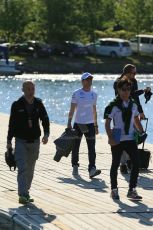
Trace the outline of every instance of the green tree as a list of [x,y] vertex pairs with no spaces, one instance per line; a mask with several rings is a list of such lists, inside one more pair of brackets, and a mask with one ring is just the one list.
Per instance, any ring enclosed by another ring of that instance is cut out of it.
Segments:
[[79,1],[73,0],[61,0],[63,1],[55,0],[44,0],[46,6],[47,12],[46,17],[47,23],[46,28],[48,31],[48,40],[53,41],[73,40],[77,40],[79,37],[81,33],[80,29],[76,22],[76,18],[78,18],[79,11],[78,7],[79,5]]
[[30,6],[28,10],[28,22],[25,27],[23,35],[26,39],[40,40],[43,41],[47,40],[47,36],[48,32],[46,14],[47,10],[43,0],[31,0]]
[[[9,41],[33,39],[41,40],[45,40],[49,42],[56,41],[72,40],[87,41],[94,41],[97,37],[109,34],[113,36],[126,36],[125,30],[131,33],[149,33],[153,32],[153,0],[80,0],[9,0],[0,0],[0,36],[5,38]],[[122,32],[118,33],[114,31],[114,28],[124,28]]]
[[153,34],[153,0],[147,0],[145,3],[145,12],[146,12],[144,16],[144,31],[148,32],[152,32]]
[[83,0],[82,3],[83,4],[81,9],[79,10],[81,11],[79,23],[80,27],[84,32],[89,39],[90,41],[94,41],[96,39],[95,32],[97,28],[99,28],[100,25],[102,20],[103,14],[103,1],[101,0],[93,0],[95,1],[89,0]]
[[151,0],[117,0],[115,6],[115,19],[120,22],[120,23],[124,28],[125,29],[129,31],[132,31],[138,34],[142,32],[146,31],[147,27],[149,30],[149,27],[152,28],[152,24],[151,24],[153,17],[153,1]]
[[17,0],[0,0],[0,16],[1,14],[0,21],[0,29],[3,30],[3,33],[5,37],[8,41],[11,40],[15,40],[19,38],[21,35],[21,38],[25,27],[28,22],[28,10],[30,6],[30,0],[23,1]]

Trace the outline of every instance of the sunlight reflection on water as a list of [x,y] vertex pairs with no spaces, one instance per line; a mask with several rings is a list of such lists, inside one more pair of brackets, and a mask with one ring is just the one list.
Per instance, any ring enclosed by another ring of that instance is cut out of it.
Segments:
[[[67,74],[65,75],[46,75],[26,74],[22,74],[24,75],[13,77],[15,78],[10,77],[6,78],[2,77],[0,79],[0,112],[9,113],[12,102],[17,99],[21,96],[21,92],[22,84],[25,79],[32,79],[35,81],[36,89],[36,96],[42,99],[46,107],[51,121],[53,121],[57,123],[66,125],[69,108],[73,91],[81,87],[80,79],[80,75]],[[114,81],[119,75],[106,75],[94,74],[93,90],[98,93],[97,109],[98,113],[98,121],[101,134],[104,133],[104,125],[103,114],[105,106],[114,98],[114,91],[112,87]],[[141,96],[140,99],[146,115],[149,119],[148,135],[148,142],[152,143],[153,123],[152,112],[153,98],[146,104],[143,96]],[[139,75],[137,76],[139,88],[143,88],[147,86],[153,87],[153,75]]]

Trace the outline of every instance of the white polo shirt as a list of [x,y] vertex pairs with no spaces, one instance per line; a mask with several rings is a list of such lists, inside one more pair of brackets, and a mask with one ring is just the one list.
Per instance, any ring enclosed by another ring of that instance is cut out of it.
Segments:
[[[137,110],[137,105],[134,103],[132,107],[132,113],[130,125],[129,130],[129,134],[127,135],[125,134],[124,127],[124,123],[122,117],[122,111],[116,106],[114,106],[111,112],[108,116],[108,118],[113,119],[114,128],[118,128],[121,129],[121,137],[120,141],[133,140],[134,140],[134,134],[135,130],[134,125],[134,117],[139,115],[138,108]],[[128,107],[128,102],[123,102],[123,106],[126,107]]]
[[83,89],[79,89],[75,91],[74,90],[74,94],[73,92],[71,103],[75,103],[76,105],[75,122],[76,123],[81,124],[85,124],[94,123],[93,110],[93,106],[96,105],[97,99],[97,94],[91,90],[89,91],[84,91]]

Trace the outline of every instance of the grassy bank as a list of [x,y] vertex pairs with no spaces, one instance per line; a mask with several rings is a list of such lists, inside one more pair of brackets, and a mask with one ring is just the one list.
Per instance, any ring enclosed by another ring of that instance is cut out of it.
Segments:
[[121,58],[99,57],[93,57],[89,56],[85,57],[75,57],[71,58],[63,56],[53,56],[49,58],[42,58],[22,57],[16,56],[12,57],[18,60],[22,60],[25,64],[25,72],[28,73],[53,73],[51,74],[58,73],[81,73],[85,71],[88,71],[92,73],[109,73],[114,74],[121,73],[123,66],[129,63],[137,65],[138,73],[153,73],[153,56],[145,56],[133,55],[133,56],[125,58]]

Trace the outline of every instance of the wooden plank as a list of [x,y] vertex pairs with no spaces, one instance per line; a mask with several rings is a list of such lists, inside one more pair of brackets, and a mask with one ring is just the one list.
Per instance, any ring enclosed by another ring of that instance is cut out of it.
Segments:
[[[0,159],[1,163],[0,174],[0,209],[6,210],[12,215],[15,213],[20,215],[41,229],[46,229],[57,230],[61,229],[66,230],[99,230],[104,229],[117,230],[126,229],[124,230],[147,229],[153,228],[153,203],[152,199],[153,177],[153,162],[150,163],[150,169],[149,173],[140,172],[138,183],[138,191],[143,197],[142,203],[135,203],[128,200],[126,196],[128,188],[129,179],[129,175],[125,176],[121,175],[118,171],[118,177],[119,191],[121,200],[116,202],[113,201],[110,197],[110,173],[111,159],[110,148],[107,143],[107,139],[105,135],[98,135],[97,138],[96,148],[97,152],[97,168],[102,169],[102,174],[93,180],[89,180],[88,167],[88,160],[87,147],[84,137],[81,143],[80,154],[80,168],[79,166],[80,177],[76,178],[72,177],[71,156],[68,158],[64,158],[58,163],[53,160],[53,157],[55,153],[55,146],[52,141],[59,136],[65,128],[63,126],[51,123],[52,134],[47,145],[41,145],[39,160],[37,162],[31,190],[31,194],[35,200],[34,204],[30,204],[23,206],[18,203],[17,186],[17,172],[10,172],[5,162],[4,157],[6,142],[6,138],[8,122],[8,117],[4,114],[0,114],[0,126],[3,131],[3,134],[0,140]],[[153,145],[147,144],[145,148],[149,148],[153,153]]]

